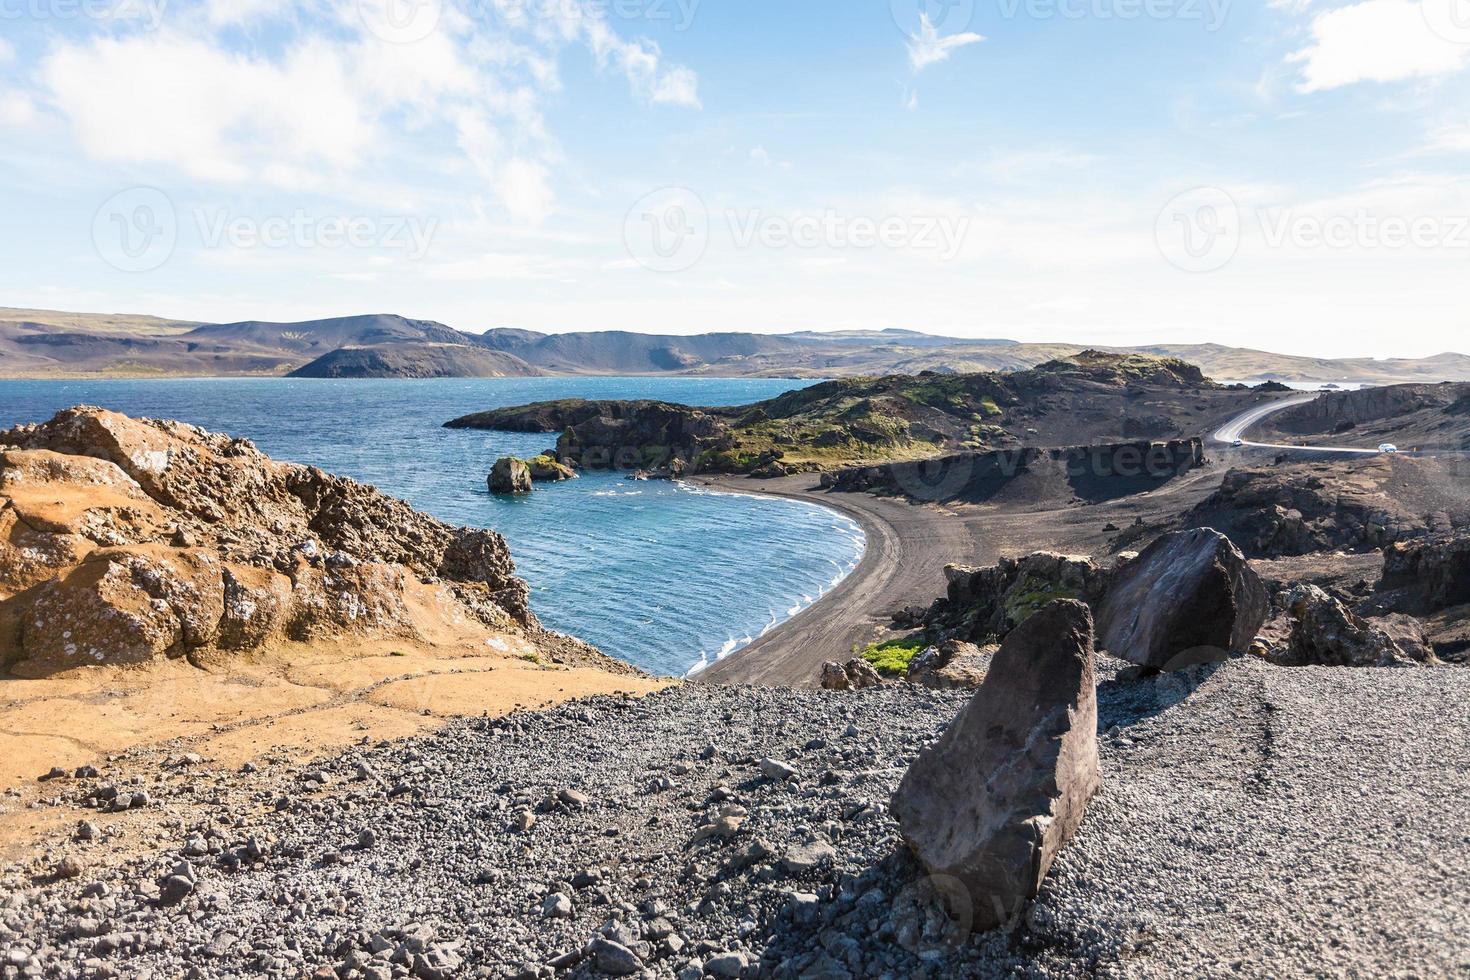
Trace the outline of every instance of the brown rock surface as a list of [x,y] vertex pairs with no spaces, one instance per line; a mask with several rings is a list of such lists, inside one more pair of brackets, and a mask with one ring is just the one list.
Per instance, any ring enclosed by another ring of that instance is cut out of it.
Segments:
[[936,690],[976,690],[983,684],[997,648],[992,645],[982,649],[974,644],[956,640],[950,640],[920,652],[910,663],[907,679],[910,683]]
[[443,634],[523,634],[553,659],[577,660],[615,669],[627,669],[582,643],[544,631],[531,612],[504,539],[492,531],[451,527],[373,489],[308,467],[271,460],[248,443],[177,422],[138,420],[92,407],[63,410],[49,422],[0,432],[0,668],[37,677],[80,666],[138,664],[164,659],[253,650],[274,639],[312,641],[330,637],[392,637],[430,641]]
[[860,658],[855,658],[843,664],[832,662],[825,663],[822,668],[820,682],[821,689],[833,691],[857,691],[881,685],[882,680],[871,664]]
[[985,683],[937,742],[924,751],[905,776],[892,801],[905,840],[936,880],[957,914],[982,930],[1013,920],[1038,893],[1054,859],[1079,826],[1088,804],[1100,785],[1092,620],[1086,605],[1064,599],[1048,605],[1017,628],[1000,648]]

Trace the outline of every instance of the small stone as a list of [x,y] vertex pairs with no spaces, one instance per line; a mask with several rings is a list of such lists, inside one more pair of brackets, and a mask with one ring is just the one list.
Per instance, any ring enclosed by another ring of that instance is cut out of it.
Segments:
[[552,893],[542,902],[541,913],[543,917],[557,919],[571,918],[573,914],[573,905],[571,900],[568,896],[558,893]]
[[588,806],[590,802],[590,798],[585,794],[577,790],[568,788],[558,792],[557,799],[562,803],[569,807],[580,809]]
[[82,821],[78,823],[75,835],[76,839],[86,841],[93,841],[101,838],[101,831],[96,824],[89,821]]
[[744,953],[736,952],[731,952],[713,955],[704,964],[705,972],[716,977],[739,978],[747,967],[747,959]]
[[699,828],[691,841],[695,843],[712,838],[727,840],[735,836],[744,824],[745,819],[737,816],[724,816]]
[[164,879],[160,886],[160,904],[164,906],[174,906],[179,904],[194,891],[195,885],[190,878],[175,874]]
[[83,872],[83,867],[81,863],[76,857],[68,855],[59,862],[55,870],[55,878],[59,880],[71,880],[80,877]]
[[378,841],[377,835],[372,829],[365,829],[359,833],[357,845],[359,850],[369,850],[375,847]]
[[795,778],[797,771],[790,766],[777,760],[769,758],[762,758],[758,764],[760,771],[768,778],[776,782],[783,782]]
[[792,875],[801,875],[818,867],[832,863],[836,858],[835,848],[825,840],[818,840],[810,843],[798,845],[788,850],[782,860],[783,867]]
[[524,809],[517,812],[513,818],[512,824],[518,833],[525,833],[531,830],[535,825],[537,821],[536,815],[528,809]]
[[593,942],[590,950],[598,970],[604,973],[615,976],[625,976],[639,973],[643,968],[642,961],[629,947],[600,936]]

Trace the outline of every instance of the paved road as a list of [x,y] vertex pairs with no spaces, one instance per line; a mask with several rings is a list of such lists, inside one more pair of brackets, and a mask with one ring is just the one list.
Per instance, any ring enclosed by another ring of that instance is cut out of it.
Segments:
[[1314,400],[1318,397],[1319,392],[1291,397],[1253,408],[1237,417],[1216,431],[1213,438],[1218,442],[1232,443],[1240,440],[1245,447],[1332,453],[1350,455],[1380,455],[1378,448],[1369,449],[1334,446],[1301,445],[1253,442],[1244,439],[1244,435],[1268,416]]

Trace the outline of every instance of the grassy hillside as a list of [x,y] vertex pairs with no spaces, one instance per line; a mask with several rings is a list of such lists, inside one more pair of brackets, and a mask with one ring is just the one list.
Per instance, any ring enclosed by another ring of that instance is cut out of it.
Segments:
[[1165,439],[1198,434],[1216,419],[1234,413],[1261,396],[1247,388],[1226,388],[1205,378],[1198,368],[1176,359],[1091,352],[1012,373],[894,375],[828,381],[752,405],[729,408],[699,408],[656,402],[595,402],[573,399],[493,410],[452,420],[449,427],[559,433],[558,451],[572,459],[594,451],[605,466],[655,466],[676,458],[699,469],[729,472],[826,468],[858,462],[923,458],[963,450],[979,451],[1028,445],[1078,445],[1100,440]]

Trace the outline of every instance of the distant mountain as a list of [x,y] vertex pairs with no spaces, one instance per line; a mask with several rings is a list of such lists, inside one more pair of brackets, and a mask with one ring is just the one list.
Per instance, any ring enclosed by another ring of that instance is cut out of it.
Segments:
[[[1086,345],[945,337],[901,329],[765,334],[726,332],[684,336],[608,331],[549,334],[510,327],[469,334],[437,322],[377,314],[288,323],[254,322],[203,324],[137,316],[63,313],[0,309],[0,377],[179,376],[286,375],[349,377],[470,377],[537,374],[829,378],[899,374],[1019,371],[1086,351]],[[1215,344],[1165,345],[1105,350],[1180,358],[1199,366],[1209,376],[1222,381],[1373,385],[1470,380],[1470,357],[1452,352],[1425,359],[1332,359],[1276,354]]]
[[292,372],[290,377],[307,378],[332,378],[383,379],[527,377],[545,373],[512,354],[472,347],[421,343],[394,343],[365,348],[347,347],[337,349]]
[[521,360],[485,349],[476,338],[438,323],[392,315],[374,314],[291,323],[252,321],[223,324],[202,324],[144,318],[0,310],[0,377],[176,376],[224,376],[283,375],[312,366],[303,376],[334,377],[443,377],[528,376],[544,373]]
[[431,321],[411,320],[400,316],[376,314],[292,323],[277,323],[257,321],[201,326],[183,336],[185,341],[250,346],[273,350],[300,350],[320,353],[348,346],[364,347],[387,343],[420,342],[456,345],[469,344],[470,337],[442,324]]

